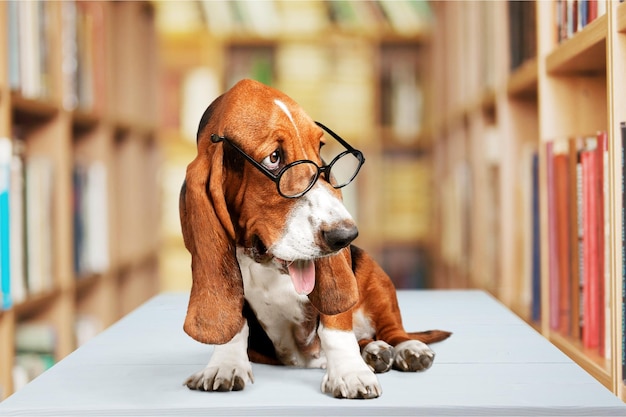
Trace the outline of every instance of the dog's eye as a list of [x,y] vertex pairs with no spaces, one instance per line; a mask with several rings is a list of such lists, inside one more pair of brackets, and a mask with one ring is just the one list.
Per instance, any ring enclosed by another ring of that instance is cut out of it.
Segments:
[[277,149],[264,159],[262,162],[263,165],[270,170],[274,170],[278,169],[281,161],[280,154],[279,150]]

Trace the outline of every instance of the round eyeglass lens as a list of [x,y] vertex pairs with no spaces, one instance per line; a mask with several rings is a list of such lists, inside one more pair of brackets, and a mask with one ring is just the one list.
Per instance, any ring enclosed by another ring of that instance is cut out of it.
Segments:
[[348,184],[353,180],[357,173],[360,165],[360,160],[353,154],[349,152],[346,152],[333,162],[331,169],[331,185],[337,188],[342,187]]
[[286,196],[294,196],[304,192],[316,181],[318,173],[318,167],[312,162],[304,161],[304,162],[292,165],[282,172],[278,184],[281,193]]

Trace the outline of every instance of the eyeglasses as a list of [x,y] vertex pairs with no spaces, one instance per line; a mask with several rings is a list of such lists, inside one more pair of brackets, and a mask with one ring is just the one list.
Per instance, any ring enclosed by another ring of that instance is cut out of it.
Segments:
[[295,161],[283,167],[276,174],[255,160],[232,141],[224,136],[212,134],[210,140],[214,143],[225,141],[262,173],[274,182],[280,195],[286,198],[296,198],[300,197],[309,191],[323,172],[327,182],[336,189],[342,188],[352,182],[357,175],[365,160],[361,151],[357,150],[328,128],[319,122],[314,122],[321,128],[341,144],[346,149],[339,154],[328,164],[323,161],[324,165],[320,167],[314,162],[310,160],[301,160]]

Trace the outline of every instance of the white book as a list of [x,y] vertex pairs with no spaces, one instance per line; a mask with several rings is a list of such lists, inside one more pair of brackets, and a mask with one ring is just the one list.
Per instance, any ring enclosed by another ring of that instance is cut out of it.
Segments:
[[27,279],[28,289],[31,294],[44,291],[53,287],[53,277],[52,262],[53,256],[52,235],[53,222],[52,203],[53,169],[52,161],[44,157],[30,157],[26,164],[26,235],[27,267]]
[[[11,283],[13,302],[16,303],[23,301],[26,297],[25,245],[24,200],[24,164],[18,148],[17,152],[14,145],[14,151],[12,156],[11,165],[10,200],[11,232]],[[15,145],[19,147],[20,143],[18,141]]]
[[87,271],[94,273],[100,273],[105,271],[109,266],[108,206],[107,183],[107,173],[106,166],[101,162],[95,162],[88,167],[87,174],[87,184],[83,201],[83,206],[85,222],[85,231],[86,233],[84,245],[82,249]]
[[38,1],[21,1],[19,3],[20,45],[21,61],[20,65],[21,75],[21,92],[24,97],[35,98],[39,96],[42,90],[40,74],[40,68],[41,47],[38,33],[40,24],[39,20]]

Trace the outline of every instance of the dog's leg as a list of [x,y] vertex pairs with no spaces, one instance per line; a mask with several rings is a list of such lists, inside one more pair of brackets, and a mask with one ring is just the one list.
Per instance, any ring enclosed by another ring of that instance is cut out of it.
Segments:
[[351,312],[348,312],[349,317],[344,313],[334,316],[322,316],[322,323],[318,331],[322,347],[327,359],[327,371],[322,382],[322,391],[338,398],[375,398],[381,395],[382,390],[375,375],[362,358],[357,340],[351,329],[351,323],[342,323],[351,320]]
[[214,351],[206,368],[192,375],[185,381],[185,385],[189,388],[194,390],[211,391],[238,391],[243,389],[248,382],[253,383],[253,376],[250,362],[247,353],[249,328],[246,321],[240,332],[235,335],[228,343],[221,345],[215,345]]

